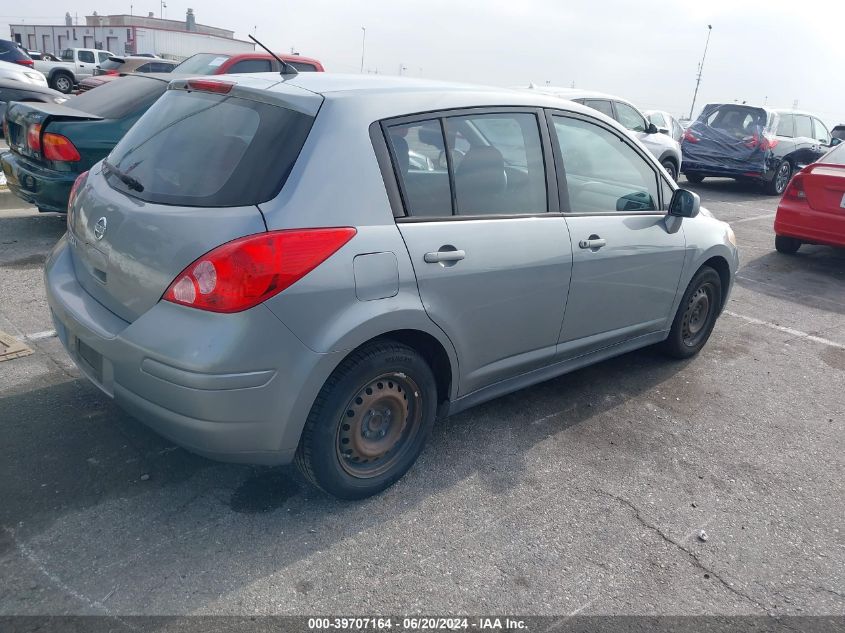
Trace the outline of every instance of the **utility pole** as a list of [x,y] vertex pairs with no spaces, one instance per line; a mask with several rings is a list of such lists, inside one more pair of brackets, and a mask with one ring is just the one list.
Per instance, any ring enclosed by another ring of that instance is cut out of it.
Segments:
[[709,44],[709,41],[712,30],[712,25],[708,25],[708,32],[704,52],[698,70],[698,74],[693,98],[690,110],[689,119],[692,120],[694,107],[702,75],[704,63]]
[[362,26],[361,28],[362,32],[362,42],[361,65],[361,69],[360,71],[363,75],[364,69],[365,52],[366,36],[366,27]]

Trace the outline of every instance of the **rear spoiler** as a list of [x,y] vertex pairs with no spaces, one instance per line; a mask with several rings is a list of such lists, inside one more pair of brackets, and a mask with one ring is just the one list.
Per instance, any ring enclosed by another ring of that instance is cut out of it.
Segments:
[[33,123],[43,122],[46,118],[69,120],[102,120],[103,117],[84,112],[61,104],[36,102],[16,102],[9,105],[7,115],[10,121]]

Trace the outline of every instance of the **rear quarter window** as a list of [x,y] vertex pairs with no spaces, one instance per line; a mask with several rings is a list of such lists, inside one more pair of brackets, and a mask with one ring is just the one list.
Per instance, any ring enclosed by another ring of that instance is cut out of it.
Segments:
[[[261,103],[237,97],[179,90],[171,90],[146,112],[114,149],[107,159],[107,179],[111,186],[129,195],[152,203],[187,206],[224,207],[252,205],[271,199],[280,191],[296,161],[313,123],[313,117],[283,107]],[[135,184],[127,184],[118,172],[135,180]]]
[[68,100],[64,105],[83,112],[109,119],[119,119],[150,105],[164,93],[167,87],[167,82],[142,76],[126,76],[101,85],[95,90],[89,90]]

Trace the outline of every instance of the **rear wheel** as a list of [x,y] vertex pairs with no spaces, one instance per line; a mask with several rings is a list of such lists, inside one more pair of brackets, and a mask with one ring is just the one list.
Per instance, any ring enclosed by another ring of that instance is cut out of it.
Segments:
[[790,180],[792,172],[792,167],[788,160],[782,160],[779,164],[772,179],[766,182],[764,187],[767,194],[772,195],[782,195],[786,188]]
[[778,252],[785,254],[795,254],[799,249],[802,243],[800,240],[786,236],[776,235],[775,240],[775,247]]
[[387,488],[403,476],[416,460],[434,423],[437,403],[437,388],[431,369],[419,354],[407,346],[390,341],[376,341],[350,354],[331,375],[317,397],[307,420],[296,456],[297,466],[312,483],[330,494],[343,499],[360,499],[376,494]]
[[675,164],[672,160],[666,159],[661,164],[671,177],[673,181],[677,180],[678,173],[677,172],[677,168]]
[[685,172],[685,176],[688,181],[692,183],[697,184],[701,183],[704,179],[703,175],[697,173],[693,173]]
[[72,77],[66,73],[56,73],[51,79],[50,83],[52,88],[67,95],[72,91],[74,82]]
[[684,294],[673,322],[669,335],[662,345],[663,351],[672,357],[684,359],[697,354],[708,340],[720,310],[722,295],[721,279],[716,271],[708,266],[704,266],[694,276]]

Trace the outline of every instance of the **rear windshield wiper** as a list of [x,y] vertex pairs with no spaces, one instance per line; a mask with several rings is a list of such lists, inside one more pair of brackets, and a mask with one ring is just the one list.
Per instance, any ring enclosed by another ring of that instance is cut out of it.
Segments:
[[117,168],[105,161],[104,165],[109,172],[113,174],[130,189],[141,193],[144,190],[144,186],[135,178],[121,171]]

